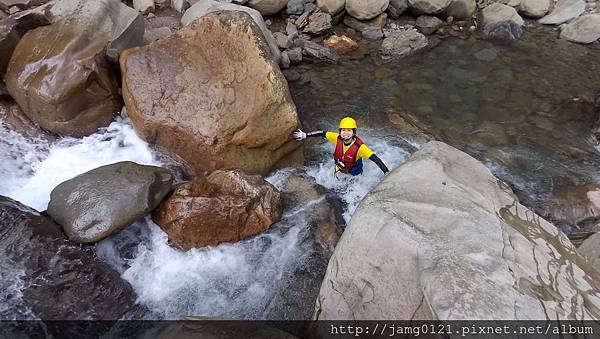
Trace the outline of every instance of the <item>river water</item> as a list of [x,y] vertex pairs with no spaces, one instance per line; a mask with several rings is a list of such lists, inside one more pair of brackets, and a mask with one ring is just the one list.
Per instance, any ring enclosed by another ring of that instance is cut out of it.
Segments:
[[[339,119],[346,114],[358,118],[360,136],[392,169],[402,163],[422,143],[389,122],[389,114],[414,117],[429,133],[477,157],[497,175],[514,186],[532,207],[550,197],[557,183],[600,183],[596,170],[600,160],[591,130],[596,120],[589,98],[600,91],[600,50],[598,46],[582,46],[554,40],[548,33],[533,30],[511,46],[482,41],[446,40],[426,53],[391,63],[383,63],[372,53],[359,58],[344,59],[339,65],[303,65],[296,68],[308,82],[291,82],[290,88],[305,130],[321,128],[335,131]],[[281,304],[281,295],[292,292],[297,271],[312,271],[310,233],[306,220],[313,205],[309,203],[300,206],[288,206],[281,220],[267,232],[232,245],[227,244],[184,252],[168,247],[166,234],[147,217],[95,246],[98,256],[112,265],[135,288],[139,303],[148,308],[147,318],[175,319],[188,315],[236,318],[287,318],[289,314]],[[28,139],[0,125],[0,193],[41,211],[47,207],[51,190],[62,181],[99,166],[125,160],[160,166],[170,162],[138,137],[127,119],[117,118],[110,126],[82,139],[65,138],[52,142]],[[367,161],[363,177],[339,181],[332,174],[332,145],[323,140],[306,140],[306,163],[303,169],[317,183],[338,195],[345,203],[344,218],[348,221],[360,201],[383,177],[377,166]],[[14,295],[24,288],[16,275],[3,268],[4,290]],[[269,174],[266,179],[280,189],[291,169],[282,169]],[[567,231],[577,225],[565,225]],[[5,303],[0,310],[12,307]]]

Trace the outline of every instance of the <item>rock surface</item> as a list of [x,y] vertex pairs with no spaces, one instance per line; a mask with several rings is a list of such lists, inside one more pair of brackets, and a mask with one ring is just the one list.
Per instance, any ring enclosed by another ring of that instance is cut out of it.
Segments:
[[240,11],[225,11],[205,15],[189,24],[177,33],[146,46],[128,50],[121,59],[121,68],[123,76],[123,94],[129,115],[135,128],[142,137],[165,152],[185,162],[190,173],[199,173],[206,170],[239,168],[251,173],[266,173],[282,159],[296,150],[301,145],[290,139],[290,133],[299,126],[298,117],[283,74],[273,60],[260,29],[248,14]]
[[157,206],[170,190],[173,178],[169,171],[160,167],[140,165],[132,162],[126,161],[100,167],[77,176],[58,185],[51,193],[51,198],[47,212],[52,218],[60,224],[71,241],[82,243],[91,243],[96,242],[118,232],[125,227],[148,214]]
[[408,6],[414,11],[419,14],[428,14],[432,15],[440,13],[446,9],[450,4],[453,0],[408,0]]
[[514,8],[510,6],[498,3],[493,3],[482,10],[483,23],[484,27],[484,33],[489,36],[504,40],[514,40],[519,38],[522,34],[522,27],[524,23],[523,19],[518,14]]
[[445,16],[451,16],[455,19],[463,20],[471,18],[477,7],[477,4],[475,0],[452,0],[448,7],[444,11]]
[[531,18],[540,18],[546,14],[549,10],[550,6],[550,0],[522,0],[520,4],[519,13],[523,14],[523,16]]
[[239,171],[224,171],[218,170],[213,172],[209,176],[198,178],[191,182],[177,186],[172,196],[163,202],[153,214],[154,221],[167,233],[170,244],[184,250],[208,246],[215,246],[222,242],[235,242],[266,230],[281,217],[282,209],[281,198],[279,192],[259,175],[247,175]]
[[358,44],[350,38],[344,35],[340,36],[334,35],[324,41],[324,47],[335,50],[337,53],[342,54],[348,53],[358,48]]
[[549,14],[538,20],[539,23],[544,24],[552,24],[556,25],[561,24],[579,16],[585,11],[585,1],[581,0],[559,0],[556,4],[554,8]]
[[424,35],[412,29],[408,29],[406,30],[394,31],[383,39],[382,45],[379,52],[383,58],[400,58],[415,53],[415,52],[428,46],[428,40]]
[[578,254],[568,238],[552,225],[520,204],[508,186],[493,176],[485,166],[470,156],[443,143],[434,141],[427,144],[385,178],[361,201],[337,246],[329,264],[316,306],[315,318],[319,320],[344,319],[412,319],[421,320],[534,319],[598,319],[600,315],[600,273],[594,269]]
[[317,0],[316,3],[317,7],[321,10],[333,16],[343,11],[345,7],[346,0]]
[[588,44],[600,39],[600,14],[590,14],[581,16],[570,22],[561,30],[560,37],[573,42]]
[[4,309],[0,309],[0,319],[28,319],[39,318],[47,320],[106,319],[118,319],[134,307],[135,295],[130,285],[119,277],[118,273],[105,264],[97,260],[94,256],[79,245],[68,241],[58,225],[32,209],[6,197],[0,197],[0,267],[4,276],[0,281],[1,295],[8,297],[3,301],[3,305],[9,305],[6,315]]
[[346,0],[345,8],[348,14],[357,19],[362,20],[368,20],[373,18],[385,12],[389,4],[389,0],[371,0],[367,1],[361,0]]
[[6,74],[6,85],[9,92],[30,119],[45,129],[58,134],[76,136],[80,137],[95,132],[99,127],[107,125],[122,106],[116,79],[106,59],[117,60],[121,50],[142,43],[144,28],[141,14],[115,0],[93,1],[79,1],[63,0],[55,3],[52,8],[53,14],[58,13],[59,20],[49,25],[30,30],[23,36],[13,52]]
[[274,15],[283,9],[287,7],[288,0],[249,0],[247,3],[248,6],[257,10],[264,16]]

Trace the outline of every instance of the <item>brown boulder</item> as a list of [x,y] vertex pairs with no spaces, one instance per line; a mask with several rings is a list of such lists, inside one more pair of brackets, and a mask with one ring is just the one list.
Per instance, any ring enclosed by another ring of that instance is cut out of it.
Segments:
[[123,95],[128,112],[135,128],[142,137],[163,151],[184,161],[193,173],[209,170],[238,168],[250,173],[266,173],[278,161],[301,145],[289,139],[290,133],[299,126],[299,120],[284,77],[276,63],[272,60],[269,47],[259,27],[246,12],[222,11],[210,13],[192,22],[174,35],[144,46],[125,51],[120,61],[123,78]]
[[143,19],[139,13],[116,0],[92,1],[71,1],[64,0],[56,2],[52,9],[61,18],[54,23],[28,31],[20,40],[12,55],[6,74],[6,85],[9,92],[27,116],[43,128],[55,133],[74,136],[83,136],[95,132],[97,128],[108,124],[112,119],[113,114],[119,111],[122,105],[115,77],[111,71],[106,57],[116,60],[121,49],[142,43],[143,34]]
[[218,170],[205,177],[201,177],[189,182],[177,186],[171,197],[164,201],[153,213],[153,219],[168,235],[169,243],[185,251],[195,247],[214,246],[222,242],[235,242],[266,230],[282,216],[282,206],[280,194],[272,185],[265,181],[258,175],[247,175],[240,171],[224,171]]
[[8,126],[12,130],[24,136],[31,138],[40,138],[49,141],[54,141],[56,137],[42,130],[29,119],[23,113],[19,106],[12,100],[0,100],[0,118],[4,124]]

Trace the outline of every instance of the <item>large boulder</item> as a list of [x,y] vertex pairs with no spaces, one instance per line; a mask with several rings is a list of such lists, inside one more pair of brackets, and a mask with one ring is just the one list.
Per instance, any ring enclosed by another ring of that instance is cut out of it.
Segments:
[[58,225],[32,209],[6,197],[0,197],[0,267],[2,271],[0,282],[4,297],[0,311],[0,319],[9,319],[80,320],[91,320],[118,319],[135,306],[135,295],[130,285],[119,277],[119,274],[78,244],[68,241]]
[[538,20],[539,23],[544,24],[551,24],[558,25],[577,17],[582,14],[585,10],[585,1],[581,0],[559,0],[554,7],[554,9],[547,15]]
[[522,34],[522,28],[524,21],[513,7],[499,3],[493,3],[482,10],[483,28],[485,34],[491,37],[503,40],[514,40],[519,38]]
[[476,0],[452,0],[448,6],[444,11],[445,16],[452,16],[454,19],[463,20],[471,18],[475,11],[477,6]]
[[317,7],[322,11],[328,13],[333,16],[343,11],[345,7],[346,0],[317,0],[316,3]]
[[12,55],[6,74],[6,85],[9,92],[22,108],[25,114],[44,129],[61,135],[82,136],[95,132],[98,127],[107,125],[122,106],[116,79],[106,58],[116,61],[122,49],[142,43],[144,30],[142,15],[116,0],[88,1],[59,0],[52,7],[53,12],[61,13],[59,20],[50,25],[36,28],[27,32],[20,40]]
[[426,144],[404,163],[393,171],[364,198],[354,213],[330,260],[317,302],[315,318],[319,320],[342,319],[376,319],[455,320],[510,319],[531,320],[600,319],[600,274],[581,257],[566,236],[551,224],[520,204],[508,185],[495,178],[485,166],[470,156],[441,142],[434,141]]
[[289,138],[290,133],[299,126],[299,120],[285,78],[272,58],[267,44],[258,26],[247,13],[238,11],[222,11],[208,14],[187,25],[176,34],[143,47],[126,50],[121,59],[121,68],[123,76],[123,95],[129,116],[141,137],[166,152],[184,161],[188,166],[188,171],[194,173],[206,170],[239,168],[251,173],[266,173],[280,160],[297,149],[300,145]]
[[385,12],[389,4],[389,0],[371,0],[367,1],[361,0],[346,0],[345,8],[348,14],[357,19],[362,20],[366,20],[371,19]]
[[550,0],[522,0],[519,7],[519,13],[526,17],[533,18],[540,18],[546,14],[549,10],[550,6]]
[[403,12],[408,8],[408,4],[407,0],[390,0],[389,3],[386,13],[393,19],[398,19]]
[[600,232],[599,232],[592,235],[583,241],[581,245],[579,246],[578,251],[596,270],[600,271]]
[[187,25],[193,21],[210,13],[221,11],[241,11],[249,14],[258,26],[267,42],[271,51],[271,55],[275,62],[279,63],[281,56],[281,54],[276,41],[271,32],[267,27],[262,17],[261,13],[254,9],[248,7],[226,2],[221,2],[213,0],[200,0],[186,11],[185,13],[181,18],[182,25]]
[[261,15],[266,16],[273,15],[277,13],[283,9],[287,7],[288,0],[249,0],[246,5],[259,11]]
[[277,189],[263,179],[258,175],[247,175],[240,171],[228,171],[216,170],[206,177],[200,177],[191,182],[178,185],[172,195],[159,206],[153,214],[153,220],[167,233],[170,244],[184,250],[218,244],[222,242],[235,242],[266,230],[281,217],[282,209],[281,197]]
[[407,29],[405,30],[394,31],[383,39],[379,52],[383,59],[395,59],[410,55],[428,46],[429,43],[427,37],[413,29]]
[[443,11],[451,4],[452,0],[408,0],[408,7],[412,9],[415,13],[422,14],[431,14],[431,15],[440,13]]
[[12,7],[15,6],[22,10],[42,5],[48,2],[50,0],[0,0],[0,10],[7,11]]
[[115,233],[151,212],[162,200],[170,190],[173,178],[169,171],[160,167],[141,165],[128,161],[102,166],[77,176],[60,184],[52,191],[47,213],[62,226],[70,240],[81,243],[94,243]]
[[588,44],[600,39],[600,14],[590,14],[581,16],[570,22],[561,30],[560,37],[573,42]]

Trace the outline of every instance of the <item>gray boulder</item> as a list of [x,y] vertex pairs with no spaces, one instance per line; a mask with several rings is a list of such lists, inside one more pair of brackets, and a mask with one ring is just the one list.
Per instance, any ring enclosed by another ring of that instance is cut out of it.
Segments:
[[452,0],[408,0],[408,6],[415,12],[419,14],[428,14],[432,15],[440,13],[446,9],[450,4]]
[[518,39],[522,34],[522,26],[524,22],[513,7],[498,3],[493,3],[482,10],[483,23],[484,27],[484,33],[491,37],[506,40],[511,40]]
[[600,271],[600,233],[595,233],[586,239],[582,242],[578,249],[579,254],[585,258],[596,270]]
[[288,0],[249,0],[247,4],[248,6],[257,10],[264,16],[274,15],[283,9],[287,7]]
[[549,10],[550,6],[550,0],[522,0],[519,7],[519,13],[526,17],[533,18],[540,18],[544,16]]
[[558,25],[577,17],[582,14],[585,10],[585,1],[581,0],[559,0],[556,4],[553,10],[547,15],[538,20],[539,23],[544,24],[551,24]]
[[321,11],[317,11],[309,16],[308,20],[308,24],[303,28],[303,32],[310,34],[317,35],[321,34],[328,30],[332,28],[332,19],[330,14]]
[[388,16],[393,19],[398,19],[403,12],[408,8],[408,4],[407,0],[390,0],[389,3],[388,7],[386,13],[387,11]]
[[451,16],[455,19],[462,20],[471,18],[476,9],[477,5],[476,0],[452,0],[448,7],[444,11],[445,16]]
[[100,167],[77,176],[58,185],[51,193],[51,198],[47,212],[55,221],[60,224],[70,240],[81,243],[91,243],[96,242],[118,232],[126,226],[143,217],[155,208],[170,190],[173,178],[169,171],[160,167],[141,165],[132,162],[126,161]]
[[345,8],[348,14],[357,19],[362,20],[368,20],[373,18],[385,12],[389,4],[389,0],[371,0],[367,1],[361,0],[346,0]]
[[422,34],[412,29],[406,29],[408,30],[388,31],[385,38],[383,40],[379,52],[383,59],[389,59],[400,58],[415,53],[415,52],[428,46],[428,39]]
[[432,34],[439,29],[443,25],[443,21],[436,17],[423,15],[418,17],[415,24],[418,29],[424,34],[428,35]]
[[317,0],[316,3],[317,7],[321,10],[333,16],[343,11],[345,7],[346,0]]
[[361,202],[355,211],[330,260],[316,304],[315,320],[347,319],[480,320],[486,319],[505,320],[561,320],[598,319],[600,306],[600,274],[581,257],[566,236],[554,226],[519,203],[509,186],[493,176],[489,169],[472,157],[441,142],[434,141],[426,144],[380,182]]
[[569,23],[561,30],[560,37],[573,42],[588,44],[598,40],[600,37],[600,14],[587,14],[579,17]]
[[310,41],[302,41],[302,53],[308,60],[312,60],[314,62],[337,63],[339,59],[339,55],[333,50],[325,47],[317,43]]

